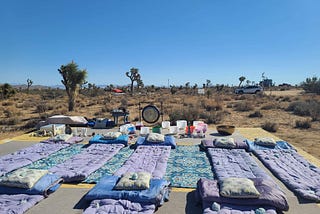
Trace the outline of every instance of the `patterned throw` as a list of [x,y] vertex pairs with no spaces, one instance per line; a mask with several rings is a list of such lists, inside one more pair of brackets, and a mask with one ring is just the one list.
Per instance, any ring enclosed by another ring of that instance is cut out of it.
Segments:
[[88,176],[86,180],[82,181],[85,183],[97,183],[100,179],[102,177],[106,175],[113,175],[115,171],[121,167],[126,160],[127,160],[134,150],[133,150],[128,147],[124,147],[126,148],[123,148],[110,160],[103,166],[99,169],[97,170],[93,173]]
[[172,150],[168,162],[167,167],[166,174],[164,178],[165,179],[171,182],[171,186],[174,187],[192,188],[196,188],[197,182],[200,178],[213,178],[213,174],[212,172],[210,163],[207,157],[205,152],[199,151],[199,145],[194,145],[192,146],[177,146],[177,148]]
[[83,148],[84,144],[74,144],[59,151],[47,157],[34,162],[26,167],[26,168],[33,169],[50,169],[50,168],[63,162],[70,158],[74,155],[80,153]]

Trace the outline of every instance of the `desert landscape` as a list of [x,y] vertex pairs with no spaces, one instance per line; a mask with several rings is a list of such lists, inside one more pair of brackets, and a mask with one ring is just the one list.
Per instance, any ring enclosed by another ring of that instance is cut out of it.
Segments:
[[[201,120],[213,127],[220,124],[228,124],[243,128],[250,128],[261,127],[295,146],[300,148],[319,159],[320,155],[320,138],[319,134],[320,126],[320,95],[306,93],[301,89],[293,87],[289,88],[270,88],[259,94],[248,94],[238,95],[233,93],[234,89],[230,87],[218,88],[211,87],[206,89],[206,93],[201,95],[191,88],[180,87],[173,91],[168,88],[151,86],[141,89],[133,94],[127,93],[119,94],[99,87],[81,90],[76,102],[74,111],[68,112],[68,98],[64,90],[56,88],[39,89],[35,88],[29,90],[21,89],[12,97],[0,101],[0,130],[1,134],[0,139],[4,139],[33,131],[40,120],[44,120],[50,116],[61,114],[66,115],[76,115],[83,116],[89,119],[96,118],[107,118],[112,119],[111,111],[121,107],[130,112],[129,121],[133,123],[140,121],[141,108],[149,104],[156,105],[163,114],[163,120],[168,120],[172,123],[179,119],[185,119],[189,121]],[[157,124],[143,124],[147,126],[153,126]]]

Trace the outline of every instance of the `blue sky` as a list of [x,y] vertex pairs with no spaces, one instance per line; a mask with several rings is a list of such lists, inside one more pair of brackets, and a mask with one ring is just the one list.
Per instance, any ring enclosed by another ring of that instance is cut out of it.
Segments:
[[74,61],[83,69],[88,70],[88,79],[89,83],[121,85],[129,84],[129,78],[124,75],[132,67],[138,68],[145,85],[172,85],[183,85],[187,82],[201,86],[208,78],[214,84],[238,85],[240,76],[245,76],[248,80],[257,82],[261,80],[262,73],[274,80],[276,84],[284,83],[299,84],[308,77],[320,76],[320,0],[102,0],[98,1],[66,0],[45,1],[41,0],[8,0],[0,2],[0,83],[24,83],[29,77],[35,84],[46,85],[54,85],[61,84],[61,77],[57,70],[61,65]]

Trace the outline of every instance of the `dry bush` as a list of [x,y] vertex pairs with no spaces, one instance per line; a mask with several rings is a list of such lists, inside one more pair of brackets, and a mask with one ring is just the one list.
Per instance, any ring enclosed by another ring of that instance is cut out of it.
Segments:
[[252,102],[248,101],[242,101],[244,102],[240,102],[235,105],[235,110],[238,111],[242,112],[254,110],[254,106]]
[[199,119],[199,117],[200,113],[198,108],[192,108],[193,107],[189,108],[175,109],[169,113],[169,120],[170,122],[174,122],[178,120],[180,120],[195,121]]
[[306,129],[312,128],[311,127],[311,121],[309,120],[302,120],[304,121],[300,120],[296,120],[295,123],[295,128]]
[[260,111],[256,111],[248,115],[249,118],[259,118],[263,117],[262,113]]
[[46,102],[40,102],[42,103],[38,103],[36,106],[36,108],[35,112],[40,114],[46,112],[48,109],[49,111],[49,108]]
[[10,101],[6,101],[2,103],[2,106],[10,106],[14,105],[14,102]]
[[310,101],[298,101],[291,103],[290,104],[287,109],[287,111],[292,111],[293,113],[294,114],[300,116],[311,116],[313,121],[319,120],[320,116],[320,102],[312,100],[308,100]]
[[200,106],[204,109],[209,112],[212,111],[218,111],[223,109],[223,103],[222,103],[218,101],[218,102],[215,100],[206,99],[202,99],[200,102]]
[[279,127],[279,125],[275,123],[271,122],[267,122],[265,123],[260,127],[267,131],[272,132],[277,132],[277,131]]
[[264,110],[278,109],[279,108],[279,104],[275,102],[271,102],[266,104],[265,104],[259,109]]
[[227,113],[223,111],[219,111],[217,112],[204,112],[200,114],[200,119],[202,119],[205,123],[210,124],[218,124],[222,121],[224,120],[225,116]]
[[4,108],[3,113],[6,118],[8,118],[20,116],[22,115],[22,112],[17,110],[17,109],[11,106],[9,107]]
[[20,118],[16,116],[13,116],[8,118],[2,119],[0,121],[0,125],[9,125],[7,126],[15,125],[19,124],[21,121],[21,119]]

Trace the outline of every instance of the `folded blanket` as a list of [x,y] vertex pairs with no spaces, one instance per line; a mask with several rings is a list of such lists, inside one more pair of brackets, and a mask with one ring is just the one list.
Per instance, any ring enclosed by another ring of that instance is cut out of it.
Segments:
[[0,213],[7,214],[22,214],[32,207],[44,198],[44,196],[40,195],[34,195],[20,194],[10,195],[4,194],[0,194]]
[[[216,138],[212,139],[214,140],[210,140],[206,139],[202,140],[201,141],[200,145],[199,145],[201,149],[206,150],[208,148],[221,148],[223,147],[218,147],[220,146],[215,144],[215,140]],[[234,148],[228,148],[231,149],[243,149],[247,150],[248,149],[248,145],[247,145],[246,141],[239,139],[235,139],[234,141],[236,145]]]
[[150,179],[150,188],[143,190],[114,190],[114,187],[118,181],[120,177],[116,176],[105,176],[86,194],[84,198],[89,201],[97,199],[123,199],[131,201],[131,202],[148,203],[154,204],[156,206],[163,204],[164,200],[168,199],[169,192],[168,185],[169,187],[169,182],[165,180],[161,179]]
[[223,197],[219,194],[220,190],[217,180],[214,180],[202,178],[198,181],[196,190],[197,192],[198,200],[200,200],[212,203],[214,202],[227,204],[242,205],[254,205],[258,207],[271,206],[281,210],[287,211],[289,208],[285,195],[273,181],[268,179],[259,178],[255,178],[251,179],[253,181],[256,188],[260,194],[259,198],[233,198]]
[[312,164],[306,160],[294,150],[256,150],[255,153],[258,157],[269,170],[277,177],[291,190],[301,197],[307,199],[315,201],[320,203],[320,169]]
[[176,148],[176,144],[175,139],[174,137],[170,135],[166,135],[165,137],[164,135],[164,141],[162,142],[158,141],[160,142],[149,141],[148,142],[147,137],[139,136],[136,142],[133,146],[133,148],[135,148],[142,145],[147,146],[171,146],[172,149],[174,149]]
[[124,134],[119,136],[118,138],[112,139],[105,139],[103,135],[97,134],[96,135],[92,137],[89,141],[89,144],[93,144],[97,143],[104,144],[124,144],[126,147],[128,144],[128,139],[129,139],[128,135],[124,135]]
[[43,176],[49,172],[47,170],[29,169],[25,168],[21,168],[12,172],[1,178],[0,176],[0,186],[5,186],[23,188],[32,188],[37,181]]
[[154,204],[146,203],[139,203],[121,199],[117,200],[113,199],[103,199],[101,200],[96,200],[92,201],[89,207],[85,210],[83,214],[94,214],[101,213],[99,214],[108,213],[115,213],[146,214],[150,214],[154,213],[156,208]]
[[21,194],[38,195],[42,195],[46,197],[51,193],[57,190],[60,186],[62,182],[62,179],[58,176],[54,174],[47,174],[42,177],[41,177],[37,183],[35,183],[33,187],[29,189],[21,188],[14,187],[0,186],[0,194],[6,194],[10,195],[15,194]]
[[248,144],[249,151],[261,150],[278,149],[291,150],[295,150],[290,144],[285,141],[276,141],[276,145],[274,146],[265,146],[257,144],[252,141],[248,140],[246,140],[247,146]]

